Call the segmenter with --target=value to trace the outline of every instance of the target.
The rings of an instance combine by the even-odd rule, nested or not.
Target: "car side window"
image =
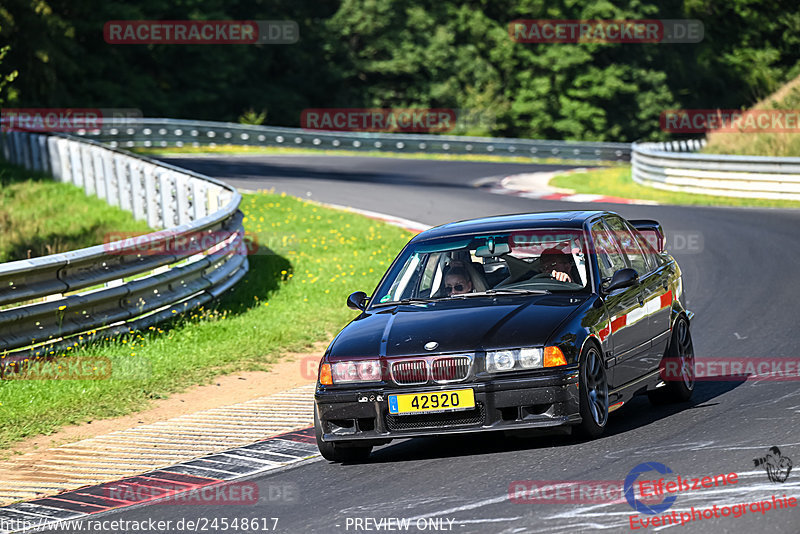
[[[648,264],[649,270],[654,270],[664,263],[662,258],[655,250],[648,240],[639,232],[634,229],[631,225],[627,224],[629,229],[635,237],[641,248]]]
[[[615,243],[613,238],[606,228],[601,222],[597,222],[592,227],[591,233],[595,251],[600,271],[600,275],[602,279],[611,278],[616,271],[627,267],[625,260]]]
[[[651,271],[651,269],[638,242],[625,224],[620,218],[614,217],[609,217],[604,220],[615,237],[633,269],[641,276]]]

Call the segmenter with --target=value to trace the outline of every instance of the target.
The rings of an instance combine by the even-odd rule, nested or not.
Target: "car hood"
[[[424,304],[402,305],[380,309],[364,314],[347,325],[337,337],[331,348],[330,357],[336,359],[382,356],[389,357],[422,354],[431,354],[423,348],[429,342],[439,343],[431,352],[444,353],[542,345],[552,336],[559,325],[566,319],[587,299],[583,296],[540,295],[542,296],[475,298],[440,301]]]

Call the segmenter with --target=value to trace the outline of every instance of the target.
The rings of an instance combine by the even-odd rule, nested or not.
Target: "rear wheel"
[[[666,367],[662,367],[662,377],[666,380],[666,385],[656,390],[648,392],[648,397],[653,404],[660,404],[676,402],[685,402],[691,398],[695,384],[695,361],[692,340],[688,320],[684,317],[680,317],[674,326],[672,337],[666,356]]]
[[[580,360],[579,371],[579,394],[580,414],[583,421],[577,426],[578,433],[588,438],[597,438],[604,432],[608,419],[608,383],[604,365],[599,351],[595,345],[588,342]]]
[[[366,460],[369,456],[372,450],[372,445],[363,446],[353,445],[346,442],[326,442],[322,440],[323,431],[316,407],[315,406],[314,415],[315,436],[318,448],[322,456],[326,459],[333,462],[356,462]]]

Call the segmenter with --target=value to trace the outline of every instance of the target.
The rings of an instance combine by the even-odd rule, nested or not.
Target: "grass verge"
[[[573,190],[577,193],[596,194],[625,198],[655,201],[662,204],[757,207],[800,208],[800,202],[786,200],[754,199],[706,195],[662,190],[645,186],[635,183],[632,179],[630,166],[596,169],[585,172],[557,175],[548,183],[553,186]]]
[[[212,155],[216,154],[237,155],[305,155],[350,156],[396,158],[451,161],[497,162],[505,163],[577,165],[581,166],[602,165],[617,165],[617,162],[573,159],[545,158],[536,158],[521,156],[504,156],[484,154],[437,154],[414,152],[405,153],[393,152],[310,149],[290,147],[272,147],[225,145],[220,145],[215,147],[203,146],[198,147],[136,148],[127,149],[136,153],[153,157],[166,157],[185,154],[205,154]]]
[[[130,213],[109,205],[99,198],[86,196],[81,188],[71,184],[56,182],[44,174],[31,172],[0,159],[0,262],[12,261],[73,250],[103,243],[105,235],[111,232],[145,233],[150,231],[144,222],[135,220]]]
[[[346,296],[356,290],[371,291],[396,254],[411,236],[409,232],[359,215],[325,208],[287,196],[263,193],[244,195],[245,230],[259,243],[258,253],[249,257],[250,271],[235,289],[214,305],[175,319],[172,323],[100,343],[68,350],[64,358],[109,358],[113,370],[109,380],[0,380],[0,449],[29,436],[54,433],[60,426],[122,415],[147,408],[151,400],[163,398],[194,385],[208,383],[216,375],[233,372],[265,369],[283,353],[305,351],[315,342],[328,339],[355,314],[345,306]]]

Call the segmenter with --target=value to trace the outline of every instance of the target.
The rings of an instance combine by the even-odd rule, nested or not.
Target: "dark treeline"
[[[658,120],[661,110],[680,108],[740,108],[763,98],[800,71],[800,7],[797,0],[631,0],[620,2],[577,0],[352,0],[332,1],[284,0],[144,0],[136,2],[105,0],[0,0],[0,46],[11,45],[0,67],[0,77],[17,69],[18,77],[5,91],[5,107],[100,107],[138,108],[147,116],[236,121],[246,110],[267,111],[267,125],[298,126],[302,109],[338,107],[419,107],[458,108],[490,113],[496,120],[478,124],[467,133],[541,138],[627,141],[663,138]],[[300,41],[292,45],[109,45],[103,39],[105,21],[138,19],[275,20],[290,19],[299,23]],[[698,44],[520,44],[509,38],[508,23],[516,19],[686,19],[702,20],[706,37]]]

